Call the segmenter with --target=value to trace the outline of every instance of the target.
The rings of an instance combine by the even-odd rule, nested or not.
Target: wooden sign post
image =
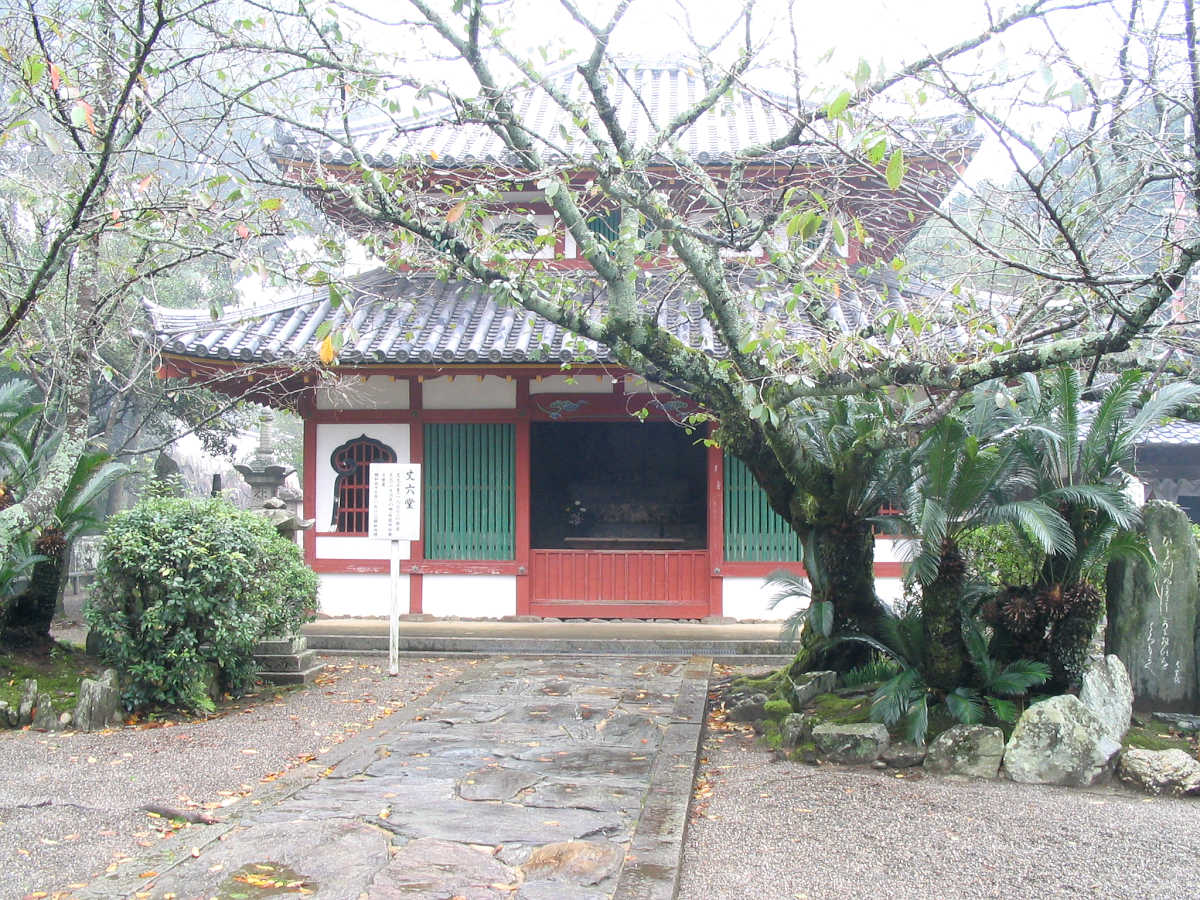
[[[389,628],[389,675],[398,675],[398,640],[400,605],[400,542],[420,540],[421,512],[420,486],[421,486],[420,464],[372,463],[369,469],[369,538],[391,541],[390,566],[390,580],[391,606]]]

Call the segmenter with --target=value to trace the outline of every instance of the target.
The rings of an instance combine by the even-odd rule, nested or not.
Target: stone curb
[[[402,635],[398,645],[401,652],[429,654],[466,653],[490,655],[598,655],[690,657],[698,655],[721,657],[778,657],[786,655],[786,649],[779,641],[741,640],[714,640],[549,638],[406,636]],[[309,648],[321,652],[388,652],[388,640],[386,636],[363,634],[309,634]]]
[[[712,663],[712,657],[692,656],[685,669],[670,723],[655,758],[645,801],[630,843],[630,849],[613,894],[613,900],[674,900],[678,893],[688,812],[699,755]]]

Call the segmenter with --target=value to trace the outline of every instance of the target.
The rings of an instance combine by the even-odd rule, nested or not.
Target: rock
[[[76,729],[83,731],[96,731],[119,725],[121,721],[121,708],[116,671],[108,668],[98,680],[82,679],[78,693],[74,719]]]
[[[1117,767],[1117,773],[1120,780],[1153,794],[1188,795],[1200,795],[1200,762],[1179,749],[1160,751],[1130,749],[1121,754]]]
[[[18,710],[18,718],[17,727],[28,725],[32,724],[34,710],[37,704],[38,688],[36,680],[32,679],[26,679],[23,684],[23,688]]]
[[[1193,732],[1200,732],[1200,716],[1177,713],[1153,712],[1153,719],[1164,722],[1180,731]]]
[[[1027,709],[1018,722],[1005,751],[1003,766],[1010,778],[1017,782],[1087,786],[1104,781],[1110,776],[1120,745],[1108,737],[1105,725],[1074,695],[1060,695],[1035,704]]]
[[[459,796],[466,800],[483,801],[504,801],[512,799],[523,790],[536,784],[542,777],[536,773],[502,767],[478,769],[469,773],[457,782],[456,789]]]
[[[9,704],[4,701],[0,701],[0,727],[7,727],[9,728],[16,727],[17,721],[17,712],[11,708]]]
[[[1200,605],[1200,587],[1197,583],[1197,549],[1187,516],[1174,504],[1151,500],[1143,507],[1143,530],[1156,566],[1136,558],[1116,559],[1109,564],[1106,581],[1108,616],[1108,650],[1121,658],[1130,676],[1134,697],[1140,705],[1178,708],[1193,705],[1198,696],[1195,626]]]
[[[73,719],[72,713],[68,712],[63,712],[58,717],[58,727],[61,729],[66,729],[71,726]]]
[[[926,749],[911,742],[900,742],[895,744],[890,744],[886,751],[881,754],[881,760],[893,768],[909,768],[922,765],[927,755]]]
[[[728,722],[751,722],[766,719],[766,712],[764,706],[769,699],[765,693],[756,693],[748,698],[737,702],[730,710],[728,716]]]
[[[830,761],[846,764],[868,764],[879,758],[889,745],[889,737],[886,727],[878,723],[854,723],[850,724],[824,724],[816,726],[812,733],[813,740],[819,752]]]
[[[36,703],[34,707],[31,727],[36,730],[48,731],[57,730],[59,726],[58,714],[54,710],[51,697],[48,693],[42,692],[38,694]]]
[[[837,682],[837,673],[832,671],[814,671],[803,675],[793,683],[794,704],[801,707],[810,701],[813,697],[833,691]]]
[[[784,717],[780,725],[780,732],[783,748],[793,748],[807,740],[811,733],[812,725],[807,716],[802,713],[792,713]]]
[[[1113,654],[1089,662],[1083,674],[1079,698],[1082,703],[1096,715],[1104,725],[1108,736],[1120,744],[1129,727],[1132,714],[1133,693],[1128,674],[1119,657]]]
[[[519,866],[527,881],[551,880],[565,881],[584,886],[595,885],[619,872],[624,858],[624,847],[613,843],[592,841],[569,841],[545,845],[535,849],[527,861]]]
[[[1004,736],[1001,728],[979,725],[958,724],[939,734],[930,745],[923,765],[927,771],[938,774],[948,774],[990,779],[996,777],[1005,751]]]

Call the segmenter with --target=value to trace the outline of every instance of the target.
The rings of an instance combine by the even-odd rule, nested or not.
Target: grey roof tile
[[[430,273],[397,273],[381,268],[352,280],[344,303],[334,308],[324,286],[283,301],[250,308],[231,309],[215,320],[204,310],[178,310],[147,304],[155,341],[161,351],[190,358],[266,362],[312,359],[318,347],[316,335],[324,322],[349,336],[338,358],[341,364],[564,362],[584,357],[612,361],[607,347],[577,336],[471,282],[443,280]],[[639,296],[647,311],[654,310],[660,323],[688,346],[721,356],[725,351],[696,299],[681,295],[680,285],[661,274],[643,279]],[[834,303],[835,316],[848,329],[860,322],[864,301],[855,294],[873,295],[878,303],[894,303],[901,295],[893,284],[884,291],[863,282],[858,291],[845,291]],[[594,279],[578,277],[576,302],[599,317],[607,307],[607,294]],[[794,319],[786,324],[789,334],[798,338],[813,334],[812,325]],[[781,305],[767,301],[763,316],[784,317]]]
[[[387,168],[419,162],[440,170],[514,165],[517,159],[498,136],[467,108],[444,108],[419,117],[395,120],[382,118],[364,120],[354,128],[354,143],[371,164]],[[653,62],[618,59],[607,69],[610,98],[630,139],[636,147],[647,148],[660,128],[701,99],[708,90],[702,66],[685,61]],[[720,164],[744,149],[785,135],[794,123],[796,102],[780,95],[739,85],[675,139],[677,148],[702,164]],[[512,94],[514,113],[535,133],[556,142],[538,147],[545,161],[551,165],[569,161],[569,156],[591,156],[597,151],[569,114],[543,90],[533,85],[517,85]],[[354,155],[340,145],[280,125],[276,132],[271,151],[278,158],[350,165]],[[945,117],[893,126],[895,140],[923,143],[939,150],[966,146],[971,140],[971,122],[963,117]],[[564,95],[581,101],[588,91],[583,77],[573,65],[551,74],[549,80]],[[814,132],[810,141],[789,149],[780,157],[826,159],[833,150],[828,139]],[[666,160],[674,150],[662,147],[658,155]],[[587,107],[598,130],[593,108]]]

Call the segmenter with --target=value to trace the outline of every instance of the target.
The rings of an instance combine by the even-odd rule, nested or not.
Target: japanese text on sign
[[[420,464],[371,463],[370,471],[369,537],[375,539],[398,540],[420,540]]]

